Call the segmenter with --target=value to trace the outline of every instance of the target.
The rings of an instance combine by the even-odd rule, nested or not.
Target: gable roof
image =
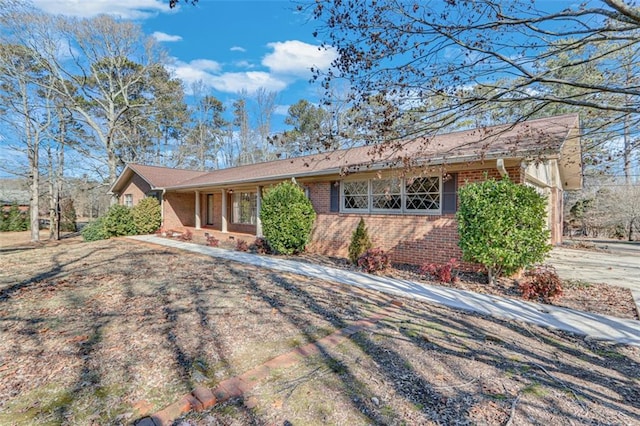
[[[128,163],[123,171],[111,187],[108,193],[118,193],[122,186],[135,174],[139,176],[149,184],[152,189],[162,189],[210,173],[206,171],[200,171],[185,169],[179,169],[166,167],[145,165],[133,163]]]
[[[574,177],[562,177],[566,187],[574,187],[581,182],[581,165],[579,145],[579,119],[577,114],[568,114],[507,125],[462,131],[425,138],[418,138],[391,144],[382,152],[376,151],[376,146],[362,146],[324,153],[203,172],[190,171],[195,174],[189,177],[189,171],[163,168],[155,172],[155,183],[152,187],[175,190],[285,179],[295,177],[333,175],[348,171],[356,171],[365,167],[369,170],[381,169],[400,164],[407,158],[418,164],[440,165],[499,158],[559,158],[565,156],[563,164],[566,168],[566,173]],[[130,169],[137,171],[151,184],[143,174],[152,175],[149,170],[150,166],[129,165]],[[562,154],[568,140],[573,140],[571,152]]]

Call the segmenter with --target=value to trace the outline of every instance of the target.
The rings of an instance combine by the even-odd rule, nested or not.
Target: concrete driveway
[[[640,293],[640,244],[598,240],[594,242],[599,251],[567,248],[571,246],[555,247],[552,251],[550,257],[547,262],[555,267],[561,278],[566,279],[581,280],[593,283],[604,283],[629,288]]]

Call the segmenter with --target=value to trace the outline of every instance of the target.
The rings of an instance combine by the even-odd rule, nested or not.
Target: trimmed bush
[[[302,252],[310,240],[312,228],[315,220],[316,214],[311,203],[305,195],[304,191],[297,185],[291,182],[284,182],[267,190],[263,197],[260,214],[264,235],[270,247],[274,252],[287,255]]]
[[[537,300],[549,303],[558,297],[562,295],[562,281],[557,274],[556,269],[549,265],[538,266],[527,271],[523,279],[519,284],[519,288],[522,294],[523,298],[531,300]]]
[[[380,248],[372,248],[367,250],[358,258],[357,263],[358,267],[364,271],[368,273],[372,273],[379,272],[386,270],[390,265],[390,261],[388,256],[386,252]]]
[[[353,232],[348,250],[350,260],[354,265],[357,264],[359,258],[363,253],[372,248],[372,243],[370,238],[363,218],[360,218],[360,220],[355,231]]]
[[[82,230],[81,235],[85,241],[94,241],[108,239],[109,235],[106,230],[104,226],[104,217],[101,217],[86,225]]]
[[[486,268],[490,282],[503,274],[510,275],[524,268],[543,261],[551,248],[549,242],[549,232],[546,228],[545,198],[537,193],[533,187],[513,183],[507,178],[497,181],[493,179],[462,186],[459,190],[459,209],[457,213],[459,240],[459,244],[463,254],[463,260],[480,264]]]
[[[160,228],[162,219],[161,216],[161,209],[160,204],[156,198],[152,197],[145,197],[135,206],[131,209],[131,213],[137,234],[152,234]]]
[[[130,208],[123,205],[112,205],[104,216],[103,223],[105,231],[109,238],[114,237],[130,235],[136,235],[136,229]]]

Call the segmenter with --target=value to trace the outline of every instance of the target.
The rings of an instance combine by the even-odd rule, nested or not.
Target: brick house
[[[533,186],[548,199],[547,220],[553,244],[561,243],[562,234],[563,191],[581,189],[582,177],[579,120],[576,114],[527,121],[513,125],[463,131],[400,143],[372,159],[370,147],[358,147],[326,153],[210,171],[183,170],[129,163],[109,191],[123,204],[132,206],[145,196],[155,196],[161,201],[164,229],[196,228],[262,236],[259,215],[262,191],[271,186],[292,178],[305,189],[318,215],[308,251],[337,256],[346,256],[350,238],[360,218],[364,218],[374,244],[389,252],[392,260],[399,263],[446,262],[452,257],[460,257],[456,222],[457,190],[460,186],[490,177],[507,176],[516,182]],[[407,164],[408,159],[411,166],[399,168],[393,164]]]

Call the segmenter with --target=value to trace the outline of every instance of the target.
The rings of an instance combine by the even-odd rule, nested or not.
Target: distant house
[[[460,255],[455,214],[457,207],[457,189],[467,183],[506,176],[516,182],[533,186],[548,199],[548,222],[552,243],[559,243],[562,237],[563,191],[582,188],[582,176],[579,120],[577,115],[565,115],[529,121],[513,125],[463,131],[401,143],[372,162],[369,147],[359,147],[327,153],[205,172],[132,164],[128,164],[109,191],[119,197],[120,203],[132,206],[145,196],[155,196],[161,201],[164,229],[194,228],[261,235],[260,208],[262,191],[272,185],[294,178],[306,191],[318,215],[308,251],[329,255],[346,256],[350,238],[360,218],[364,218],[375,245],[387,250],[394,262],[419,264],[425,261],[444,262]],[[408,157],[418,167],[410,169],[392,167]]]
[[[30,202],[30,192],[25,190],[0,187],[0,208],[4,211],[8,211],[12,205],[17,205],[21,212],[26,212],[29,210]]]

